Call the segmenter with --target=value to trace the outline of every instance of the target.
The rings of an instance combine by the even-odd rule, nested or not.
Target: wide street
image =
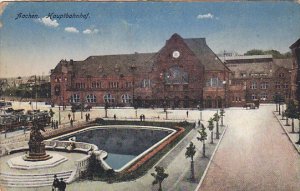
[[[212,162],[207,174],[202,185],[199,190],[204,191],[226,191],[230,190],[241,191],[298,191],[300,190],[300,157],[289,140],[271,111],[275,109],[273,105],[262,106],[259,110],[245,110],[241,112],[240,110],[231,110],[229,115],[226,116],[229,127]]]

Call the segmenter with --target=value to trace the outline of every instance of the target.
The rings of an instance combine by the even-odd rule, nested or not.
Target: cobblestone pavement
[[[255,191],[300,191],[300,156],[296,151],[276,119],[272,112],[275,108],[274,105],[266,105],[257,110],[249,110],[241,112],[232,110],[230,115],[227,116],[227,122],[230,124],[210,167],[206,176],[199,190],[204,191]]]

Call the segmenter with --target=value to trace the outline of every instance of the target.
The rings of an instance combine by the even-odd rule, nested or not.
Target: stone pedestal
[[[29,141],[28,146],[29,144],[29,153],[22,158],[26,161],[42,161],[47,160],[53,157],[47,154],[46,153],[45,148],[45,144],[41,142],[37,142]]]

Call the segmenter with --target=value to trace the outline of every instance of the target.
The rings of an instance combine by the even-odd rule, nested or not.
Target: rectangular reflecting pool
[[[108,165],[116,171],[121,171],[125,168],[133,164],[137,160],[146,154],[150,150],[157,146],[164,140],[174,134],[176,130],[168,128],[160,127],[134,126],[130,126],[117,125],[113,126],[95,126],[91,127],[71,133],[55,138],[57,140],[68,141],[72,137],[76,137],[76,142],[84,142],[96,145],[101,150],[107,151],[108,155],[105,161]]]

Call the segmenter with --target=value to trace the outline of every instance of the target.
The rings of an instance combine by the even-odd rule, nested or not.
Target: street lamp
[[[226,103],[226,83],[227,83],[225,79],[222,83],[223,83],[224,89],[224,105],[225,109],[227,104]]]

